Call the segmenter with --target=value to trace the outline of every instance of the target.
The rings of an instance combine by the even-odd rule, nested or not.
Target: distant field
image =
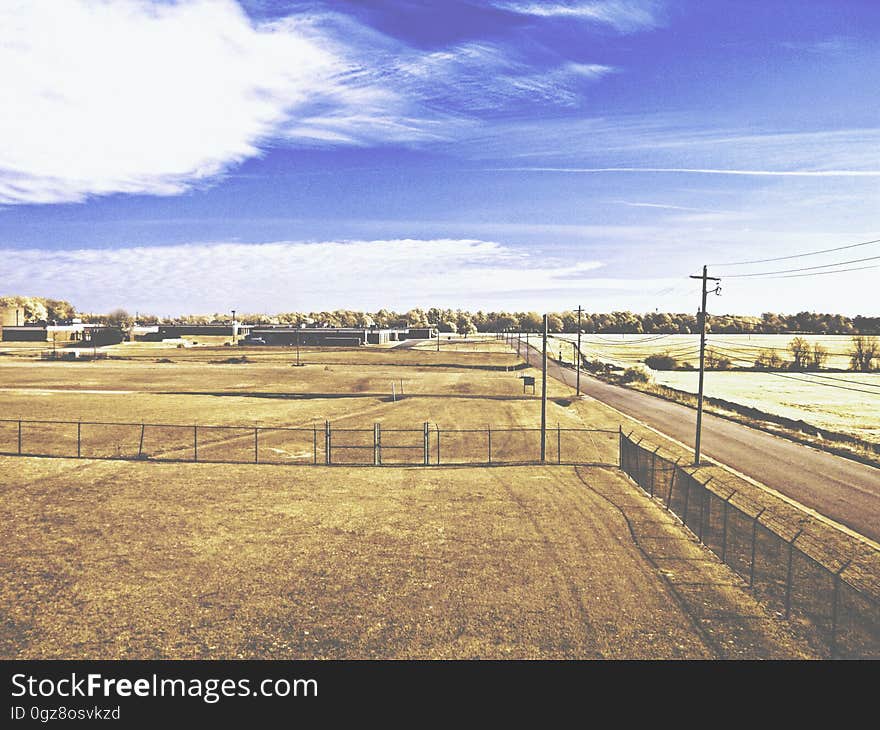
[[[785,377],[766,373],[711,372],[706,372],[704,388],[706,395],[726,400],[792,419],[801,419],[814,426],[852,435],[865,440],[880,443],[880,373],[823,375],[821,380],[810,374],[792,374]],[[658,372],[653,373],[656,383],[693,393],[697,392],[698,374],[691,372]]]
[[[868,441],[880,442],[880,373],[772,373],[709,371],[705,375],[704,394],[781,416],[804,421],[818,427],[852,435]],[[682,362],[688,362],[697,368],[699,361],[699,335],[583,335],[582,342],[583,355],[623,367],[642,366],[646,355],[668,352]],[[774,350],[784,360],[792,359],[787,347],[794,335],[708,335],[706,346],[731,359],[734,366],[751,366],[761,350]],[[829,353],[826,368],[849,368],[850,336],[805,336],[804,340],[822,345]],[[697,392],[698,376],[696,372],[678,371],[651,371],[656,383],[693,393]],[[572,361],[571,341],[576,335],[555,336],[552,353],[557,355],[560,344],[565,361]]]
[[[582,351],[587,358],[600,360],[625,367],[641,363],[648,355],[668,352],[679,360],[697,366],[699,361],[699,335],[616,335],[612,334],[596,335],[582,335]],[[785,362],[792,359],[788,346],[795,337],[801,337],[811,344],[819,344],[827,350],[829,356],[824,367],[835,369],[848,369],[852,337],[840,335],[770,335],[718,334],[710,333],[707,337],[707,346],[719,354],[730,358],[734,366],[750,367],[763,350],[776,352]],[[558,352],[560,339],[564,358],[570,362],[572,358],[571,344],[565,344],[576,340],[576,335],[563,334],[552,336],[557,341],[554,352]]]

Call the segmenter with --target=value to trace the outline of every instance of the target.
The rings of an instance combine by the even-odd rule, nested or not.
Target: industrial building
[[[50,342],[56,345],[64,345],[70,343],[75,343],[87,346],[102,346],[123,342],[124,336],[120,328],[94,324],[84,324],[77,321],[71,324],[59,325],[51,325],[43,323],[14,326],[3,325],[0,335],[1,341],[40,342]]]
[[[436,335],[436,331],[429,328],[402,329],[370,327],[364,328],[312,327],[254,326],[249,335],[241,340],[239,344],[246,345],[249,341],[261,344],[287,346],[295,345],[306,346],[334,346],[353,347],[365,345],[376,345],[411,339],[426,339]]]
[[[244,337],[251,333],[252,326],[239,323],[234,324],[210,324],[202,325],[196,324],[164,325],[136,325],[131,329],[134,339],[140,341],[159,341],[167,339],[176,339],[195,336],[238,337]]]

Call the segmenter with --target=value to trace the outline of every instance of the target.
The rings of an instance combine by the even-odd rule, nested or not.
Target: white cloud
[[[478,307],[502,293],[516,291],[521,296],[547,289],[563,292],[583,286],[582,277],[602,265],[597,261],[553,262],[493,242],[455,239],[421,240],[417,239],[337,242],[215,243],[68,251],[32,250],[0,251],[0,255],[16,259],[16,267],[3,278],[7,292],[69,299],[83,310],[106,311],[118,306],[161,314],[224,311],[234,307],[241,311],[280,311],[349,308],[375,310],[384,307],[406,309],[416,306],[468,303]]]
[[[657,0],[573,0],[557,2],[545,2],[522,0],[500,1],[493,3],[498,8],[525,15],[549,18],[572,18],[611,26],[618,31],[626,33],[658,27],[661,23],[660,15],[661,3]]]
[[[573,105],[579,101],[581,86],[614,71],[603,65],[566,63],[540,71],[512,56],[508,48],[490,44],[465,44],[438,52],[419,52],[336,13],[301,12],[276,21],[254,24],[233,0],[193,0],[156,3],[145,0],[19,0],[0,3],[0,78],[5,104],[0,120],[0,203],[49,203],[81,201],[92,195],[116,193],[174,195],[220,176],[231,166],[258,155],[267,144],[282,140],[291,145],[368,145],[421,143],[450,139],[479,124],[476,114],[522,103]]]
[[[334,81],[346,63],[305,25],[290,21],[255,28],[236,4],[228,0],[197,0],[185,3],[154,4],[141,0],[118,0],[112,3],[81,0],[28,0],[0,5],[0,78],[7,104],[0,121],[0,202],[41,202],[78,201],[89,195],[115,192],[173,194],[223,171],[228,165],[258,154],[258,144],[287,116],[328,88],[336,89]]]

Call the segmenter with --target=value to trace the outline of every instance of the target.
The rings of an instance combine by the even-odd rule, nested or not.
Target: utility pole
[[[235,345],[237,344],[236,339],[236,310],[232,309],[232,344]]]
[[[541,410],[541,462],[545,464],[546,458],[546,412],[547,390],[547,347],[548,325],[548,317],[545,313],[543,317],[542,354],[542,387]]]
[[[580,374],[581,366],[580,368],[581,356],[581,324],[582,306],[579,305],[577,310],[578,314],[578,320],[577,324],[578,328],[577,335],[577,342],[575,363],[576,369],[576,393],[578,397],[580,394]]]
[[[703,404],[704,369],[706,329],[707,286],[708,281],[720,282],[720,278],[707,276],[707,265],[703,265],[702,276],[689,276],[693,279],[700,279],[702,283],[702,293],[701,308],[699,314],[700,340],[699,375],[698,392],[698,402],[696,426],[694,465],[698,466],[700,462],[701,436],[701,428]],[[720,296],[720,285],[715,285],[714,293]]]

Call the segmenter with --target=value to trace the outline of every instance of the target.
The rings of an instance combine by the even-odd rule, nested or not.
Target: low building
[[[230,324],[213,324],[205,325],[193,324],[138,326],[133,327],[134,340],[155,342],[167,339],[177,339],[196,336],[241,337],[248,335],[252,331],[252,326],[239,323],[234,325]]]
[[[405,339],[434,339],[437,335],[437,329],[433,327],[410,327],[406,332]]]
[[[341,327],[306,327],[272,326],[252,326],[249,336],[241,340],[240,344],[247,345],[249,341],[259,344],[282,346],[325,346],[354,347],[366,345],[380,345],[412,338],[409,330],[390,328],[366,327],[353,328]]]

